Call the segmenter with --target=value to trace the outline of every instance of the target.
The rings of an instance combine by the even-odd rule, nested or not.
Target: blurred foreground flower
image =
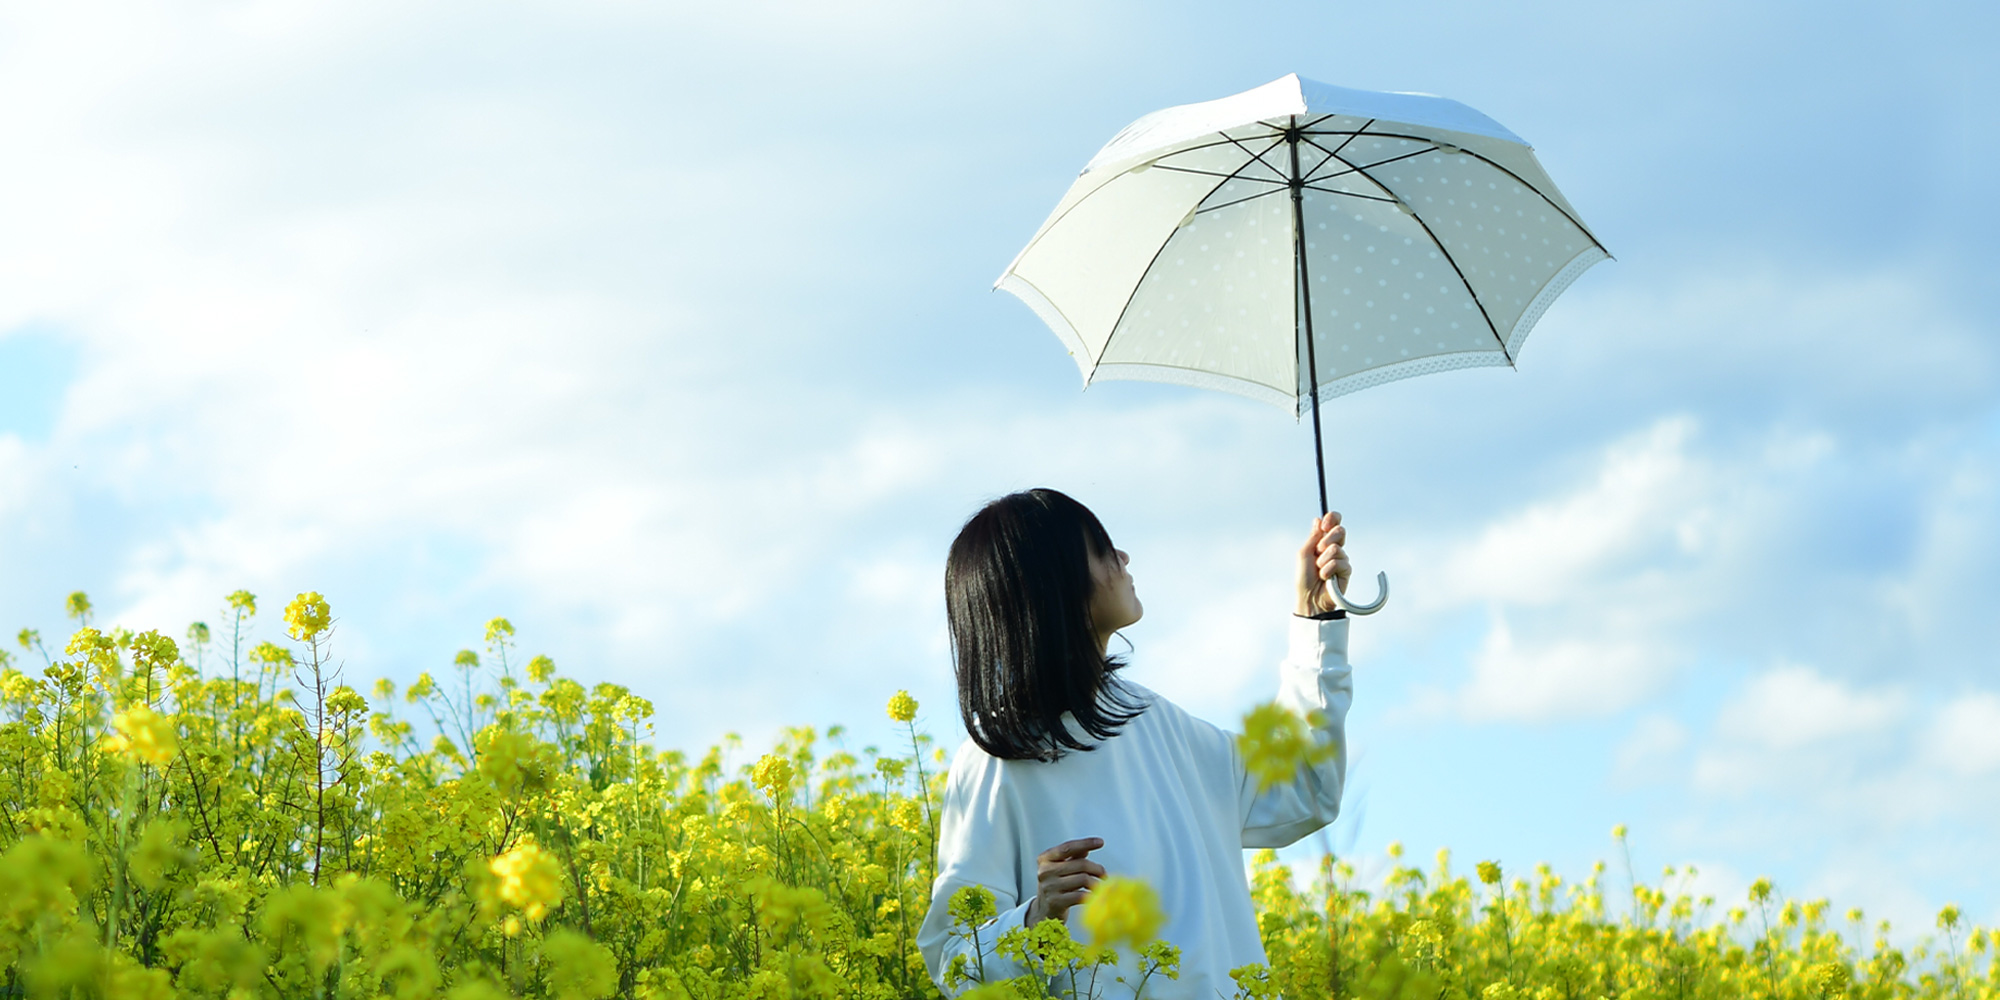
[[[1092,889],[1083,909],[1083,922],[1094,943],[1100,945],[1126,943],[1136,950],[1144,947],[1155,939],[1165,922],[1157,894],[1143,880],[1113,876],[1103,880]]]
[[[1335,746],[1315,741],[1307,720],[1275,702],[1268,702],[1257,706],[1244,716],[1238,743],[1247,771],[1258,779],[1259,790],[1267,789],[1295,775],[1300,767],[1328,760],[1335,754]]]
[[[113,717],[112,725],[117,734],[110,741],[110,749],[137,761],[163,767],[172,761],[178,747],[178,737],[171,719],[142,704],[131,707]]]
[[[531,920],[538,921],[563,899],[560,866],[555,858],[533,843],[525,843],[491,860],[490,871],[499,879],[498,893],[502,900],[519,909]]]

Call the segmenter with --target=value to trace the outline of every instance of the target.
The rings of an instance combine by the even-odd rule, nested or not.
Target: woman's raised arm
[[[1287,657],[1281,665],[1277,704],[1307,720],[1315,743],[1332,751],[1316,762],[1302,763],[1291,777],[1265,788],[1238,760],[1244,848],[1283,847],[1331,823],[1338,814],[1344,783],[1347,752],[1344,723],[1352,698],[1351,669],[1346,657],[1349,620],[1339,614],[1328,591],[1335,588],[1344,591],[1351,569],[1344,547],[1346,530],[1337,511],[1315,518],[1298,556],[1297,583],[1298,600],[1290,628]]]

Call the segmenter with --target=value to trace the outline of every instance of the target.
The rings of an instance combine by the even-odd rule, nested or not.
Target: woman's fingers
[[[1041,879],[1038,886],[1038,896],[1047,915],[1060,920],[1069,908],[1086,900],[1091,890],[1100,880],[1099,875],[1077,874],[1055,879]]]
[[[1093,850],[1101,849],[1105,842],[1100,838],[1089,837],[1069,840],[1043,851],[1036,859],[1042,864],[1083,857]]]
[[[1058,895],[1075,892],[1093,887],[1101,880],[1101,876],[1088,874],[1075,874],[1052,879],[1043,879],[1040,883],[1040,890],[1046,896],[1052,899]]]
[[[1038,868],[1038,877],[1042,879],[1081,873],[1094,875],[1101,877],[1106,874],[1106,870],[1095,862],[1083,859],[1078,859],[1055,863],[1043,862]]]
[[[1040,916],[1031,912],[1029,924],[1044,916],[1061,920],[1069,908],[1082,902],[1088,895],[1090,888],[1106,875],[1106,870],[1098,863],[1088,860],[1087,853],[1103,848],[1103,839],[1093,837],[1071,840],[1047,849],[1037,856],[1038,866],[1037,906],[1041,911]]]
[[[1352,571],[1344,550],[1346,532],[1339,513],[1330,511],[1313,520],[1306,539],[1299,553],[1299,600],[1297,614],[1311,614],[1330,609],[1333,601],[1321,590],[1324,585],[1344,591],[1345,581]]]

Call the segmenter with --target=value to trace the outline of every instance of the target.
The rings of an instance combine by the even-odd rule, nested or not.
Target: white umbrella
[[[1125,128],[1097,154],[995,285],[1024,300],[1064,341],[1089,384],[1100,379],[1142,379],[1226,390],[1312,414],[1322,513],[1327,507],[1319,402],[1391,380],[1462,367],[1513,364],[1531,328],[1554,299],[1584,270],[1608,256],[1518,136],[1459,102],[1428,95],[1351,90],[1290,76],[1229,98],[1155,111]],[[1378,574],[1382,594],[1370,605],[1340,604],[1354,613],[1373,613],[1387,597],[1386,574]]]

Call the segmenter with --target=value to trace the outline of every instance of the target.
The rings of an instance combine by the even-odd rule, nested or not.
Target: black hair
[[[1066,711],[1091,738],[1108,739],[1146,707],[1112,683],[1112,674],[1124,664],[1105,654],[1089,611],[1093,588],[1090,555],[1108,556],[1114,552],[1109,536],[1095,515],[1079,502],[1053,489],[1035,489],[1006,495],[986,505],[966,522],[949,550],[945,576],[946,601],[962,720],[970,737],[989,754],[1001,759],[1054,761],[1068,751],[1094,749],[1061,721]]]

